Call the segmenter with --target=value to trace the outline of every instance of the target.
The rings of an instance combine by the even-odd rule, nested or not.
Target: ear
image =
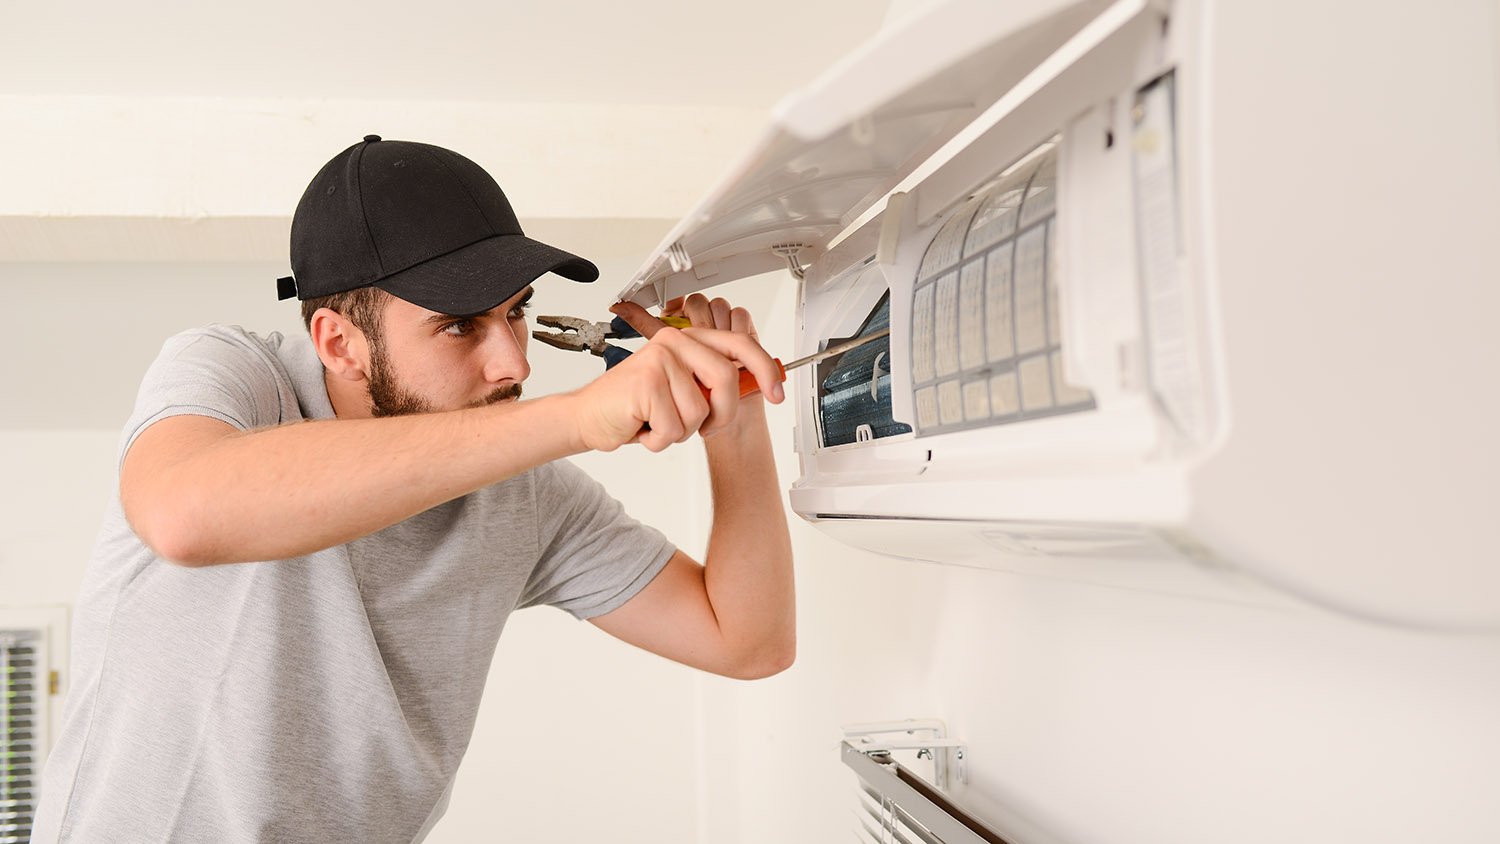
[[[312,343],[326,370],[334,377],[354,381],[365,380],[368,372],[369,352],[367,340],[363,332],[341,314],[327,308],[320,308],[313,314],[309,327]]]

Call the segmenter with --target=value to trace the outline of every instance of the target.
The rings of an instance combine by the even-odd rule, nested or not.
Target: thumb
[[[613,305],[609,308],[610,312],[622,318],[633,328],[648,340],[663,327],[662,323],[639,305],[633,302],[621,302]]]

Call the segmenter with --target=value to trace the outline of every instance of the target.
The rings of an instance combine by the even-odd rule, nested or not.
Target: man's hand
[[[577,416],[581,443],[590,450],[611,451],[623,444],[638,441],[655,453],[698,432],[707,437],[732,427],[741,410],[738,369],[742,366],[755,375],[763,396],[778,404],[784,396],[773,361],[756,340],[748,312],[697,295],[667,303],[665,315],[687,314],[694,327],[680,330],[667,327],[634,303],[622,303],[610,308],[648,339],[648,344],[574,395],[581,406]]]
[[[746,309],[733,307],[723,298],[709,299],[700,293],[671,300],[663,305],[662,316],[686,316],[694,327],[734,332],[747,335],[758,342],[758,336],[750,314]],[[747,416],[746,411],[754,411],[757,419],[764,406],[758,397],[747,396],[741,404],[736,424],[745,420]],[[784,390],[778,381],[772,401],[779,403],[784,397]],[[718,429],[715,434],[722,433],[724,429]]]
[[[752,395],[738,401],[736,380],[721,382],[734,397],[733,416],[714,417],[715,427],[704,424],[705,443],[714,513],[704,566],[679,550],[660,574],[623,606],[590,620],[598,627],[623,640],[679,662],[732,677],[749,679],[777,673],[793,663],[796,650],[795,594],[790,540],[761,396]],[[697,294],[665,303],[665,316],[687,315],[693,326],[680,332],[690,338],[714,338],[751,346],[756,355],[736,357],[757,375],[764,395],[779,403],[783,395],[779,383],[769,384],[762,368],[770,360],[760,348],[748,312]],[[667,330],[637,305],[621,304],[611,309],[655,342]]]

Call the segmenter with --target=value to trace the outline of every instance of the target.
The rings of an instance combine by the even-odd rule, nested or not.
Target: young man
[[[119,494],[107,514],[76,608],[72,684],[59,737],[46,769],[33,841],[408,842],[422,839],[444,809],[471,732],[494,647],[510,610],[543,603],[558,606],[627,642],[700,669],[747,679],[776,673],[794,658],[794,619],[790,548],[760,395],[739,399],[737,363],[755,374],[772,402],[783,396],[745,311],[697,295],[677,305],[695,327],[667,329],[634,304],[615,308],[651,339],[644,348],[576,393],[519,401],[528,373],[525,308],[533,280],[550,271],[581,282],[598,277],[592,263],[525,237],[499,186],[474,162],[439,147],[367,137],[321,169],[299,203],[292,226],[293,279],[282,279],[282,295],[301,298],[309,336],[290,341],[218,325],[172,337],[147,374],[122,439]],[[600,486],[560,457],[635,443],[657,452],[696,433],[705,435],[716,511],[705,566],[674,548],[661,534],[628,518]]]

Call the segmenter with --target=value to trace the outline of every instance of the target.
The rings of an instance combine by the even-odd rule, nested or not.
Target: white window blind
[[[53,660],[64,651],[60,642],[66,635],[66,611],[60,608],[0,608],[0,844],[25,844],[29,842],[39,794],[40,778],[49,744],[52,709],[59,687],[60,670]]]
[[[0,844],[18,844],[29,841],[35,808],[36,782],[40,755],[36,743],[40,710],[45,702],[42,692],[44,684],[38,660],[41,631],[0,631]]]

